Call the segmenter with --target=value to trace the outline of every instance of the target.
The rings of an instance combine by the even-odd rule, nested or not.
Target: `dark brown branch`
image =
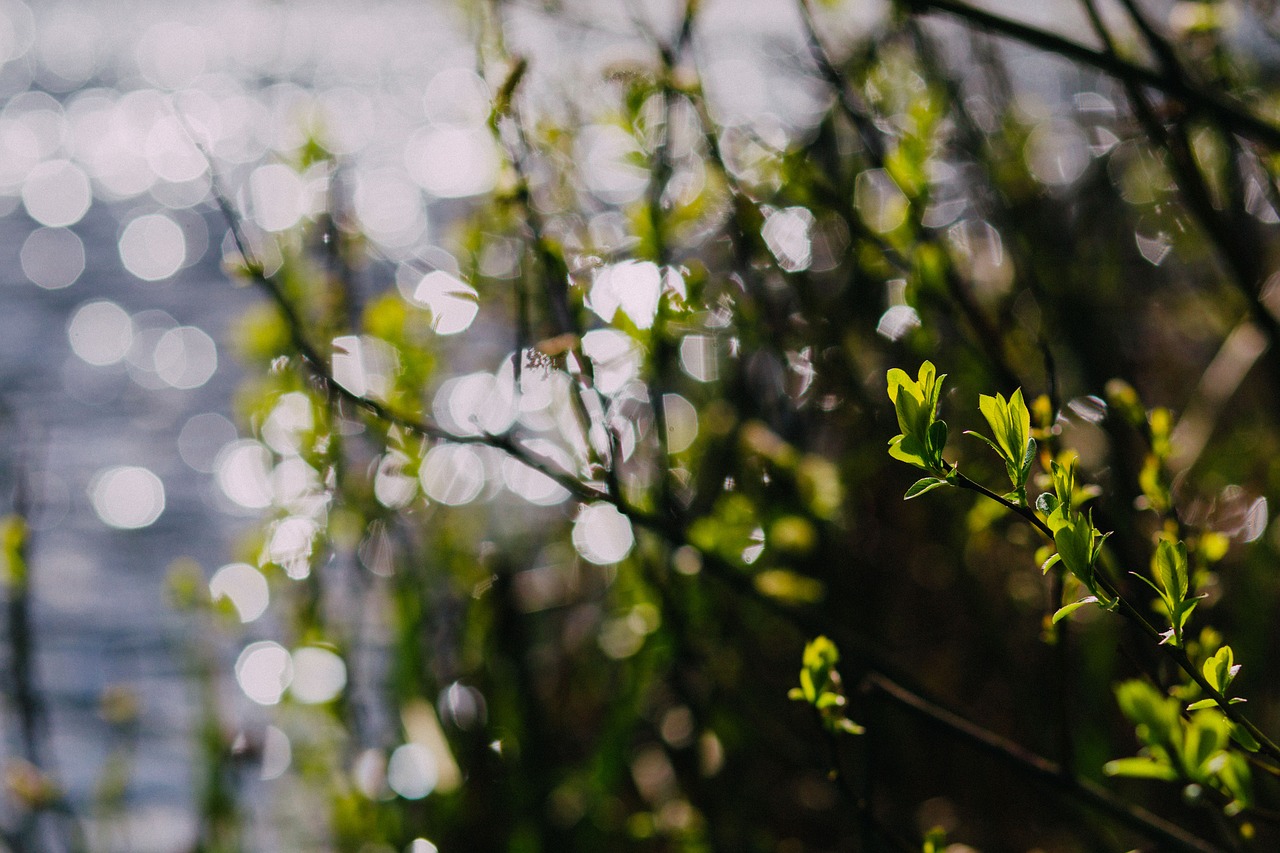
[[[978,27],[1094,68],[1118,79],[1154,89],[1191,109],[1203,112],[1231,131],[1273,149],[1280,148],[1280,127],[1249,112],[1241,105],[1219,94],[1199,88],[1184,80],[1176,80],[1166,74],[1126,60],[1112,52],[1091,48],[1050,32],[953,0],[912,0],[908,7],[917,14],[940,13],[956,18],[971,26]]]
[[[1176,825],[1140,807],[1118,798],[1106,789],[1086,779],[1077,778],[1064,771],[1062,767],[907,690],[892,681],[877,674],[870,674],[868,684],[899,705],[912,711],[933,725],[954,733],[984,752],[1012,764],[1020,770],[1102,812],[1128,828],[1162,844],[1162,849],[1211,853],[1219,849]]]

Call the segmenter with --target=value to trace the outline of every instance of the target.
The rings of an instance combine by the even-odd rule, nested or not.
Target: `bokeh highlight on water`
[[[241,372],[229,350],[228,330],[258,294],[232,285],[222,267],[235,251],[211,197],[215,179],[253,232],[265,262],[272,263],[270,238],[323,211],[337,189],[371,246],[377,271],[411,303],[428,308],[441,338],[468,336],[468,352],[434,396],[432,415],[455,433],[499,432],[515,421],[551,432],[567,407],[563,376],[526,373],[518,389],[502,344],[483,335],[483,306],[439,241],[445,225],[498,181],[503,157],[487,126],[491,92],[478,72],[473,33],[462,5],[445,2],[327,3],[72,3],[47,6],[2,0],[0,14],[0,272],[5,307],[0,338],[0,395],[7,410],[4,473],[11,483],[21,470],[32,482],[34,599],[38,670],[60,775],[74,804],[88,801],[111,748],[99,707],[103,693],[124,688],[139,699],[140,733],[121,850],[180,850],[194,834],[192,725],[198,701],[187,677],[194,629],[165,599],[165,578],[175,557],[197,559],[215,597],[227,597],[250,633],[224,656],[218,679],[231,718],[261,747],[248,784],[265,784],[288,770],[291,745],[266,712],[287,693],[302,703],[328,701],[346,684],[344,661],[324,648],[287,649],[275,640],[268,584],[257,567],[232,559],[236,539],[272,507],[292,508],[268,533],[267,553],[293,577],[305,575],[315,525],[313,470],[290,455],[309,416],[306,400],[283,398],[262,427],[263,444],[237,429],[229,413]],[[776,148],[824,114],[831,96],[804,63],[791,5],[752,2],[749,16],[726,0],[705,4],[699,37],[711,58],[703,79],[720,120]],[[550,115],[566,108],[570,89],[586,114],[596,107],[590,85],[642,44],[623,5],[555,16],[511,3],[509,42],[540,68],[535,83]],[[552,480],[487,448],[440,444],[428,452],[417,480],[403,476],[393,455],[383,459],[375,483],[378,500],[394,509],[418,495],[447,506],[503,496],[536,507],[559,506],[569,494]],[[603,122],[584,127],[574,147],[586,188],[608,206],[643,194],[648,178],[631,161],[636,141]],[[661,292],[684,284],[653,264],[622,261],[600,270],[586,305],[606,324],[619,312],[641,329],[652,323]],[[635,542],[629,522],[608,504],[592,504],[576,514],[571,542],[585,561],[606,566],[625,557]],[[623,393],[640,368],[640,355],[625,333],[600,327],[582,339],[601,394]],[[354,336],[333,341],[335,379],[358,394],[373,393],[396,357],[371,338]],[[786,269],[813,264],[811,215],[799,209],[769,212],[763,236]],[[392,751],[385,768],[388,784],[403,797],[425,796],[450,771],[412,742]],[[697,435],[698,416],[686,399],[672,393],[662,400],[671,448],[687,448]],[[715,338],[691,333],[680,345],[681,365],[698,382],[716,380]],[[298,170],[290,163],[312,134],[343,164]],[[869,172],[858,204],[897,216],[890,189]],[[516,259],[496,241],[484,260],[486,276],[510,275]],[[528,448],[568,469],[573,447],[535,439]],[[606,209],[591,224],[603,243],[619,225]],[[848,15],[851,30],[885,12],[880,3]],[[622,631],[607,644],[624,657],[638,634]],[[11,709],[5,709],[6,755],[17,754]],[[648,9],[658,23],[671,11],[656,2]]]

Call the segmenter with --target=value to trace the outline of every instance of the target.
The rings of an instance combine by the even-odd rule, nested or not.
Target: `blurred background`
[[[0,3],[0,470],[9,512],[27,517],[26,576],[7,578],[1,826],[14,850],[573,849],[862,849],[870,846],[830,777],[821,732],[788,700],[806,634],[766,603],[825,614],[982,725],[1101,779],[1102,762],[1134,751],[1132,727],[1113,711],[1109,684],[1140,671],[1174,677],[1102,614],[1086,614],[1066,664],[1042,637],[1051,591],[1036,567],[1033,535],[987,505],[945,493],[901,504],[912,474],[883,453],[894,428],[883,371],[931,358],[953,376],[954,431],[975,426],[978,393],[1045,395],[1053,443],[1077,449],[1122,563],[1141,568],[1159,521],[1141,479],[1143,430],[1114,417],[1116,377],[1173,414],[1172,517],[1207,536],[1202,615],[1233,638],[1259,725],[1280,723],[1272,624],[1280,594],[1266,497],[1279,483],[1269,267],[1280,215],[1267,152],[1191,115],[1188,132],[1218,211],[1239,212],[1257,251],[1248,288],[1180,193],[1185,185],[1114,77],[947,14],[911,15],[886,3],[705,0],[692,13],[676,2],[334,2]],[[981,850],[1120,849],[1134,838],[905,715],[867,704],[888,745],[850,750],[883,786],[867,793],[894,836],[916,839],[934,825]],[[680,520],[682,540],[671,542],[483,443],[429,443],[325,402],[239,253],[220,196],[265,273],[287,283],[342,389],[420,411],[454,436],[512,435],[572,478],[604,487],[603,457],[637,506]],[[1280,49],[1265,5],[1142,3],[1202,84],[1271,115]],[[1103,52],[1085,5],[990,3],[981,8]],[[529,286],[549,245],[572,288],[573,330]],[[1157,60],[1121,4],[1103,4],[1101,18],[1136,62]],[[753,592],[748,607],[704,578],[698,551],[728,563]],[[1175,815],[1181,793],[1124,781],[1119,791]],[[513,115],[502,104],[514,58],[528,61]],[[296,283],[318,268],[342,289]],[[1046,721],[1067,713],[1075,742]]]

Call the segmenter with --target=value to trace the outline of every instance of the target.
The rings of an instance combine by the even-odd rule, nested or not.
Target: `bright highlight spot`
[[[424,798],[434,790],[438,781],[439,773],[435,757],[428,747],[416,743],[402,744],[391,755],[387,768],[387,783],[394,792],[405,799],[415,800]]]
[[[127,270],[138,278],[148,281],[157,281],[170,277],[179,270],[186,259],[186,242],[182,229],[168,216],[161,214],[148,214],[134,219],[126,226],[119,240],[118,247],[122,262]]]
[[[630,521],[611,504],[603,502],[596,502],[583,508],[574,523],[572,531],[572,541],[579,554],[589,562],[599,565],[615,564],[626,557],[634,545],[634,536]]]
[[[202,386],[211,378],[217,367],[217,355],[216,346],[212,338],[199,328],[188,326],[183,326],[165,332],[156,345],[154,352],[155,371],[164,382],[174,388],[187,390]]]
[[[68,328],[68,335],[72,351],[84,361],[94,366],[104,366],[117,363],[127,355],[133,343],[134,331],[131,317],[118,305],[105,299],[82,305],[73,316]]]
[[[651,327],[657,312],[662,286],[662,278],[658,267],[651,262],[626,261],[605,267],[596,273],[590,292],[590,307],[606,322],[612,322],[617,311],[622,310],[639,329],[647,329]]]
[[[480,494],[485,482],[485,474],[483,462],[475,450],[467,446],[454,444],[439,444],[429,451],[421,467],[420,478],[424,491],[432,499],[444,505],[461,505],[471,502]]]
[[[43,225],[51,227],[65,227],[77,223],[88,210],[92,201],[92,193],[88,177],[79,167],[66,160],[52,160],[40,164],[32,169],[23,185],[22,200],[28,214]]]
[[[83,243],[74,232],[61,228],[39,228],[31,233],[24,242],[20,252],[20,260],[23,271],[30,280],[39,287],[49,290],[61,289],[73,284],[83,272],[85,267],[85,256]]]
[[[290,653],[276,642],[261,641],[249,644],[240,654],[234,668],[237,681],[242,690],[249,699],[261,705],[273,705],[278,704],[293,678],[293,668]]]
[[[272,503],[272,492],[270,479],[271,459],[269,451],[255,440],[242,440],[226,446],[215,461],[216,478],[219,486],[225,495],[236,504],[247,509],[264,509]]]
[[[504,481],[508,489],[525,500],[536,505],[547,506],[559,504],[569,496],[569,492],[550,477],[512,457],[506,457],[503,462],[502,472]],[[564,450],[546,440],[536,439],[527,442],[525,446],[532,453],[548,462],[551,469],[569,472],[573,470],[572,461]]]
[[[342,658],[327,649],[316,647],[302,647],[293,652],[294,677],[290,687],[291,695],[300,702],[307,704],[317,704],[331,701],[339,695],[347,683],[347,670]]]
[[[228,599],[236,609],[242,623],[249,623],[260,617],[265,611],[269,602],[269,589],[266,579],[259,570],[245,563],[233,563],[222,567],[212,577],[209,584],[210,595],[213,600]]]
[[[96,513],[106,525],[119,529],[136,529],[149,526],[156,521],[165,508],[165,496],[163,484],[158,477],[146,468],[131,466],[121,466],[108,469],[95,477],[91,489],[91,498]]]
[[[603,394],[610,395],[617,393],[637,375],[640,365],[641,355],[633,340],[625,333],[612,329],[596,329],[585,334],[582,339],[583,353],[594,362],[594,376],[596,389]]]
[[[274,232],[284,231],[296,224],[305,213],[304,183],[296,171],[283,164],[268,164],[258,168],[250,175],[249,188],[253,219],[264,230]]]
[[[432,314],[432,327],[438,335],[452,335],[467,330],[478,312],[478,294],[475,289],[448,273],[438,270],[426,274],[419,282],[411,297],[412,301],[430,310]]]
[[[269,725],[264,731],[260,772],[260,780],[269,781],[278,778],[286,772],[291,764],[292,756],[291,742],[287,734],[277,727]]]
[[[696,409],[686,398],[677,394],[667,394],[662,397],[666,424],[667,452],[672,453],[679,453],[689,448],[697,437],[698,429],[698,419]]]
[[[404,158],[406,167],[414,182],[432,195],[441,198],[455,198],[473,196],[491,190],[495,184],[500,162],[490,132],[485,127],[469,128],[448,127],[421,131],[406,143]]]

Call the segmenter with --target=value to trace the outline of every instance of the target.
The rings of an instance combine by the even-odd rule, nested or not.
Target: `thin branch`
[[[1094,68],[1116,78],[1159,91],[1189,108],[1203,112],[1233,132],[1273,149],[1280,149],[1280,127],[1247,111],[1245,107],[1221,95],[1172,78],[1165,74],[1126,60],[1114,53],[1085,46],[1056,34],[953,0],[909,0],[908,9],[917,14],[939,13],[957,18],[969,25],[984,29]]]
[[[1103,787],[1091,781],[1070,776],[1062,767],[907,690],[878,674],[870,674],[867,682],[896,704],[911,710],[931,723],[958,735],[983,751],[1014,765],[1023,772],[1101,811],[1127,827],[1161,843],[1163,849],[1204,853],[1215,853],[1218,849],[1176,825],[1140,807],[1119,798]]]

